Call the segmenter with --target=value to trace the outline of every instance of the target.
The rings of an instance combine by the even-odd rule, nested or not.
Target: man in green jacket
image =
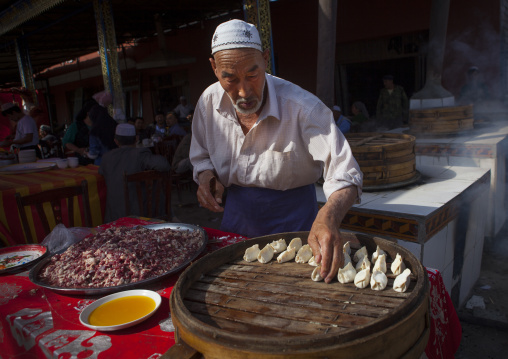
[[[377,105],[377,110],[376,114],[379,126],[389,129],[400,127],[408,121],[408,114],[409,106],[408,99],[404,90],[403,87],[393,84],[393,75],[387,75],[383,77],[384,88],[381,90]]]

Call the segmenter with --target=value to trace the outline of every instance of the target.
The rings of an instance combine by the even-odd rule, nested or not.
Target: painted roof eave
[[[42,13],[58,4],[62,3],[67,0],[20,0],[11,5],[7,9],[0,13],[0,36],[5,34],[33,18],[38,16]]]

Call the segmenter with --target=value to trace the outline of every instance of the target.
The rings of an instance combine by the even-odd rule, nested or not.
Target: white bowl
[[[103,331],[113,331],[131,327],[151,317],[158,309],[161,303],[161,296],[157,293],[153,291],[141,289],[142,290],[130,290],[112,294],[102,298],[87,306],[81,313],[79,317],[80,322],[85,326],[94,330]],[[149,313],[135,320],[121,324],[108,326],[97,326],[89,323],[89,317],[96,308],[109,301],[128,296],[145,296],[155,300],[155,308]]]
[[[74,168],[78,166],[79,164],[79,159],[76,157],[68,157],[67,160],[69,167]]]
[[[67,159],[60,159],[56,161],[58,168],[63,169],[67,168],[68,164]]]

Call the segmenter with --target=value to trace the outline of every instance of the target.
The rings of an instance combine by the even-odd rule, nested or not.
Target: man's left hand
[[[331,195],[327,202],[319,212],[313,224],[308,238],[308,242],[312,249],[317,263],[321,263],[321,275],[324,279],[326,283],[330,283],[344,263],[343,250],[343,240],[341,236],[339,228],[343,218],[356,199],[357,195],[357,190],[355,186],[350,186],[335,192]]]

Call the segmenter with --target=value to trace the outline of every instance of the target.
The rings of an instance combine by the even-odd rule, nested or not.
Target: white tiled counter
[[[506,175],[505,161],[508,144],[508,124],[506,120],[495,123],[456,135],[425,137],[416,135],[416,165],[462,166],[469,167],[479,167],[491,170],[491,191],[489,195],[488,217],[486,233],[487,237],[494,238],[502,227],[507,217],[507,210],[504,203],[505,197]],[[408,130],[406,127],[389,131],[393,133],[401,133]]]
[[[448,166],[420,166],[416,167],[422,176],[421,182],[407,187],[393,190],[363,193],[361,203],[353,206],[344,218],[341,228],[374,235],[396,239],[398,244],[410,250],[425,266],[437,269],[441,272],[446,287],[456,305],[461,305],[466,298],[479,276],[485,234],[490,184],[490,169]],[[321,186],[316,186],[318,202],[326,202]]]

